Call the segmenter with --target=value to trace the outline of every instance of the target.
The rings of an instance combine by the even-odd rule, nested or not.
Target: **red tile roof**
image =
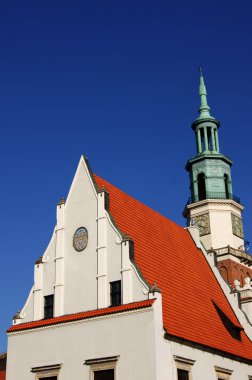
[[[5,380],[6,378],[6,371],[4,370],[5,371],[0,371],[0,380]]]
[[[97,317],[130,311],[147,308],[151,307],[154,301],[154,299],[150,300],[142,301],[123,305],[111,307],[89,311],[73,314],[46,319],[14,325],[8,329],[7,333],[10,333],[20,331],[27,330],[49,326],[59,324],[81,320],[94,318]]]
[[[135,262],[139,266],[144,277],[149,284],[157,283],[158,287],[162,289],[163,315],[164,326],[168,334],[243,358],[252,360],[252,343],[243,330],[227,299],[222,290],[201,250],[196,247],[188,231],[133,198],[99,177],[95,175],[94,177],[97,185],[101,190],[104,186],[110,196],[110,212],[117,226],[124,234],[128,234],[134,240]]]

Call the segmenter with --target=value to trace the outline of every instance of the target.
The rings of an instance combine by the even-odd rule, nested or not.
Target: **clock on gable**
[[[87,246],[88,242],[88,232],[86,228],[84,227],[79,227],[75,232],[73,238],[73,246],[76,251],[79,252],[83,251]]]

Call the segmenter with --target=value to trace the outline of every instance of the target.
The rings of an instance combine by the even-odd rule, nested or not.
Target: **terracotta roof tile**
[[[98,317],[115,314],[117,313],[121,313],[134,310],[147,308],[152,306],[154,299],[150,300],[131,303],[123,305],[105,308],[89,311],[57,317],[30,322],[20,324],[11,326],[6,333],[10,333],[20,331],[27,330],[44,327],[52,325],[60,324],[70,322]]]
[[[117,226],[124,234],[128,234],[134,240],[135,262],[140,268],[144,277],[149,284],[157,283],[157,285],[162,291],[164,327],[169,334],[181,338],[246,359],[252,360],[252,343],[244,332],[238,320],[202,252],[195,245],[188,231],[123,192],[98,176],[94,175],[95,180],[100,190],[104,187],[109,192],[110,200],[110,212]]]
[[[6,378],[6,371],[0,371],[0,380],[5,380]]]

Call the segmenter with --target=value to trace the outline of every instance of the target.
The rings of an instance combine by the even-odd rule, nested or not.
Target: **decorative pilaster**
[[[218,132],[219,131],[215,130],[215,134],[216,146],[217,152],[220,152],[219,141],[218,136]]]
[[[98,308],[103,308],[108,306],[108,291],[107,286],[108,288],[107,279],[107,223],[105,203],[106,201],[106,194],[105,188],[103,192],[102,190],[98,195],[98,209],[97,228],[98,232],[97,253],[97,292],[98,296],[97,305]]]
[[[55,266],[55,283],[54,288],[55,292],[54,299],[54,316],[59,316],[63,315],[64,311],[64,216],[65,200],[61,199],[57,206],[57,224],[55,232],[56,234],[56,243]]]
[[[42,291],[43,279],[43,265],[42,258],[40,258],[35,262],[34,273],[34,287],[33,294],[34,302],[33,319],[35,320],[39,320],[43,318],[44,317],[43,312],[43,295]]]
[[[202,151],[201,134],[200,129],[198,129],[196,133],[197,133],[197,147],[198,149],[197,148],[198,153],[201,153]]]
[[[122,303],[125,304],[132,302],[132,283],[131,274],[132,272],[130,262],[130,244],[134,244],[131,240],[126,238],[122,242],[122,267],[121,271],[122,275]]]

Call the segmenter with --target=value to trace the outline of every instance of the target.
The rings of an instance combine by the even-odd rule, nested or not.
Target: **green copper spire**
[[[197,120],[208,119],[214,119],[210,114],[210,107],[208,106],[207,99],[207,93],[202,72],[202,67],[199,68],[200,72],[200,82],[199,91],[200,101],[199,116],[197,119]]]
[[[207,93],[202,72],[202,68],[200,66],[200,80],[199,93],[200,99],[199,116],[192,124],[192,128],[195,134],[196,142],[196,155],[187,162],[186,169],[190,174],[191,203],[193,203],[207,199],[233,199],[231,176],[231,171],[232,161],[228,157],[223,155],[220,151],[218,133],[218,129],[220,125],[219,121],[210,115],[210,108],[207,102]]]

